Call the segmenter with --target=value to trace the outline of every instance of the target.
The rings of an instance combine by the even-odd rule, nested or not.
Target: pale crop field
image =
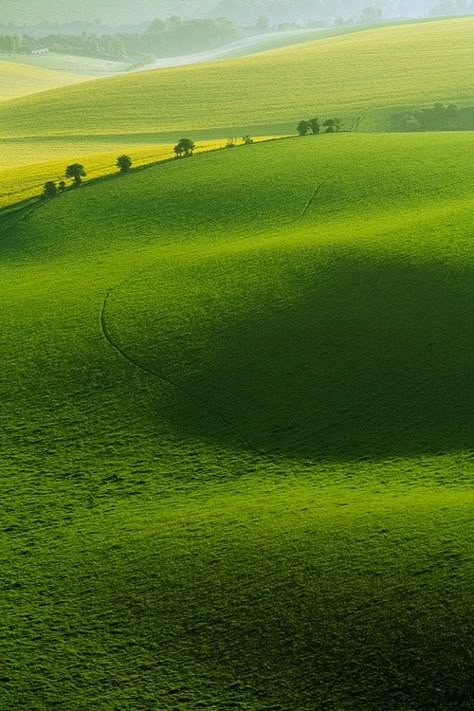
[[[247,132],[259,134],[289,133],[300,118],[333,114],[344,118],[349,126],[354,117],[361,116],[370,128],[372,113],[399,106],[441,102],[468,103],[474,101],[472,66],[474,39],[474,18],[460,18],[442,21],[383,27],[274,50],[246,57],[198,65],[145,72],[99,80],[101,84],[89,83],[3,104],[0,108],[0,131],[4,137],[56,135],[127,135],[153,134],[167,141],[169,132],[198,131],[200,138],[212,138],[220,130],[227,136]]]
[[[2,101],[68,85],[85,81],[85,77],[58,71],[54,71],[40,67],[28,66],[9,61],[2,61],[0,55],[0,101]]]
[[[88,78],[104,76],[109,76],[118,73],[127,72],[128,66],[126,63],[96,58],[62,54],[52,52],[45,56],[36,56],[20,54],[10,54],[0,53],[0,60],[40,69],[44,69],[73,74]]]
[[[75,162],[83,164],[87,172],[86,181],[118,172],[116,164],[118,156],[126,154],[132,158],[134,168],[168,160],[175,157],[173,150],[174,144],[143,144],[124,141],[76,140],[71,141],[32,141],[20,142],[10,141],[0,144],[0,154],[4,168],[0,175],[0,208],[41,195],[45,182],[51,180],[58,182],[64,179],[69,184],[65,177],[66,166]],[[225,147],[227,140],[217,139],[197,142],[195,154]],[[255,142],[270,140],[279,137],[259,136],[254,138]]]

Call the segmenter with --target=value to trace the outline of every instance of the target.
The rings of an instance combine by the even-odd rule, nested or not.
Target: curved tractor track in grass
[[[233,421],[222,412],[216,408],[212,401],[184,387],[163,372],[149,366],[129,354],[112,328],[107,315],[110,301],[115,289],[116,290],[135,278],[155,269],[159,264],[159,260],[151,265],[130,275],[115,287],[110,287],[105,294],[100,315],[100,325],[103,336],[110,346],[132,367],[136,368],[146,375],[157,379],[173,388],[187,398],[193,399],[202,404],[211,415],[222,422],[229,431],[233,431],[242,445],[249,450],[261,455],[267,454],[251,442],[250,438],[244,435]],[[324,183],[318,183],[300,212],[296,217],[286,221],[280,221],[277,226],[294,224],[304,219],[324,185]],[[252,236],[266,233],[272,227],[268,227],[252,234]],[[250,238],[247,236],[238,241]]]
[[[112,348],[132,367],[136,368],[148,376],[155,378],[177,390],[187,398],[191,398],[196,400],[206,408],[213,417],[220,419],[229,430],[234,431],[238,439],[247,449],[258,452],[251,442],[242,433],[237,430],[236,425],[232,422],[222,413],[216,410],[212,403],[201,396],[188,390],[162,372],[151,368],[143,364],[137,359],[130,356],[120,342],[117,336],[115,336],[112,329],[107,320],[107,309],[113,290],[111,287],[107,292],[103,302],[100,318],[101,329],[104,337]]]

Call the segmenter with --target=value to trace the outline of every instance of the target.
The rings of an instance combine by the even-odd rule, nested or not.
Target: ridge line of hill
[[[0,208],[0,222],[2,217],[17,213],[30,207],[34,210],[35,206],[39,206],[38,203],[42,204],[45,200],[41,194],[17,201]],[[127,174],[137,173],[138,172],[176,161],[176,157],[163,158],[131,167]],[[106,174],[88,178],[80,184],[80,189],[108,180],[123,178],[126,177],[120,171],[110,174]],[[254,140],[254,144],[261,143],[268,143],[288,139],[299,137],[295,135],[282,135]],[[218,147],[204,148],[192,157],[194,159],[201,155],[227,150],[227,146],[223,145]],[[75,185],[71,185],[65,188],[64,193],[79,189]],[[232,146],[234,148],[243,148],[245,144]],[[54,198],[49,199],[59,199],[60,193]],[[38,185],[38,188],[42,187],[43,183]]]

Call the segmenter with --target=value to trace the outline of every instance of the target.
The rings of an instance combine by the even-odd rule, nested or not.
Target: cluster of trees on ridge
[[[122,29],[105,25],[102,20],[75,22],[62,24],[43,22],[37,25],[0,25],[0,52],[28,54],[35,50],[47,48],[52,52],[106,59],[141,64],[153,61],[156,57],[173,56],[209,50],[235,41],[247,35],[272,31],[285,31],[307,27],[324,27],[375,23],[398,17],[442,16],[474,13],[474,0],[420,0],[416,3],[406,0],[379,0],[371,3],[366,0],[338,0],[331,3],[326,0],[237,0],[221,0],[214,10],[201,13],[194,17],[173,15],[165,19],[158,18],[140,25],[134,24],[135,16],[130,14],[130,24]],[[181,2],[180,13],[186,9]]]
[[[72,180],[72,184],[70,187],[79,187],[87,175],[84,165],[80,163],[74,163],[67,166],[65,173],[65,177]],[[180,159],[193,157],[196,146],[195,142],[189,138],[181,138],[173,149],[176,159]],[[49,180],[44,184],[42,198],[51,198],[65,191],[68,186],[64,180],[58,181]],[[131,170],[133,163],[132,159],[129,155],[123,154],[117,158],[116,166],[121,174],[126,174]],[[249,145],[254,143],[254,140],[249,134],[241,138],[241,145]],[[232,148],[238,145],[237,139],[230,137],[224,147],[227,148]]]
[[[433,131],[451,131],[474,130],[474,107],[461,108],[456,104],[448,104],[436,103],[431,107],[417,108],[392,115],[390,127],[392,131],[408,131],[412,132]]]
[[[150,61],[159,56],[172,56],[208,50],[233,42],[243,37],[245,33],[236,21],[231,18],[207,19],[184,19],[180,17],[171,17],[166,20],[156,19],[142,32],[121,32],[110,34],[101,34],[82,32],[78,34],[68,34],[54,33],[38,37],[27,34],[0,34],[0,52],[29,54],[35,50],[46,48],[51,52],[121,61]]]
[[[65,177],[71,179],[73,187],[78,187],[82,184],[83,180],[87,175],[84,165],[80,163],[74,163],[67,166],[65,173]],[[64,192],[68,187],[64,179],[58,182],[50,180],[45,183],[43,189],[42,197],[47,198],[55,197],[59,193]],[[130,172],[133,162],[129,155],[122,155],[117,158],[116,165],[120,173],[124,174]]]
[[[325,129],[325,133],[337,133],[342,129],[343,123],[340,118],[329,118],[323,121],[318,118],[314,118],[307,120],[301,120],[298,124],[296,128],[297,131],[300,136],[313,135],[321,134],[323,128]]]

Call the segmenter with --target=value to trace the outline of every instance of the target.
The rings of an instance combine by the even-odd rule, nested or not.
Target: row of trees
[[[181,138],[173,149],[176,159],[188,158],[193,156],[196,149],[196,144],[191,138]],[[65,173],[65,177],[71,179],[73,187],[79,187],[82,183],[83,179],[87,174],[84,166],[80,163],[74,163],[67,166]],[[43,191],[43,197],[48,198],[54,197],[59,193],[64,192],[68,186],[64,180],[58,182],[54,181],[48,181],[44,184]],[[117,158],[116,165],[120,173],[124,174],[129,172],[133,164],[131,157],[125,154]],[[253,138],[247,135],[242,138],[242,145],[253,144]],[[229,148],[237,145],[236,139],[228,139],[225,147]]]
[[[0,52],[13,53],[31,53],[34,49],[47,48],[53,52],[108,59],[135,62],[150,61],[159,56],[173,56],[209,50],[236,41],[246,34],[235,20],[229,18],[189,20],[178,17],[172,17],[167,20],[155,19],[146,30],[141,32],[120,32],[105,34],[82,32],[78,34],[70,34],[56,33],[35,37],[28,34],[0,35]]]
[[[65,171],[65,177],[71,179],[73,187],[78,187],[82,184],[83,178],[87,176],[87,175],[84,165],[77,163],[69,164]],[[59,193],[64,192],[68,187],[65,181],[63,180],[58,182],[54,181],[48,181],[44,184],[43,191],[43,197],[48,198],[54,197]],[[116,165],[120,173],[124,174],[130,172],[133,162],[129,155],[122,155],[117,158]]]
[[[340,131],[343,125],[341,119],[337,118],[329,118],[323,121],[317,118],[306,120],[301,120],[297,126],[297,131],[300,136],[315,135],[321,133],[323,128],[325,129],[324,133],[336,133]]]
[[[173,149],[176,159],[189,158],[193,156],[196,149],[196,144],[191,138],[181,138]],[[79,187],[87,175],[84,165],[80,163],[74,163],[67,166],[65,173],[65,177],[72,180],[72,187]],[[64,180],[58,182],[50,180],[45,183],[43,189],[43,198],[52,198],[66,190],[68,186]],[[303,135],[311,133],[315,134],[320,132],[320,124],[318,119],[313,119],[309,121],[303,121],[298,124],[298,134]],[[116,166],[121,174],[125,174],[129,172],[132,167],[133,162],[130,156],[123,154],[117,158]],[[321,125],[326,126],[326,132],[334,132],[339,130],[341,123],[339,119],[329,119]],[[250,145],[254,143],[254,139],[249,135],[244,135],[241,140],[241,145]],[[232,148],[239,145],[237,139],[233,138],[229,138],[225,144],[225,148]]]

